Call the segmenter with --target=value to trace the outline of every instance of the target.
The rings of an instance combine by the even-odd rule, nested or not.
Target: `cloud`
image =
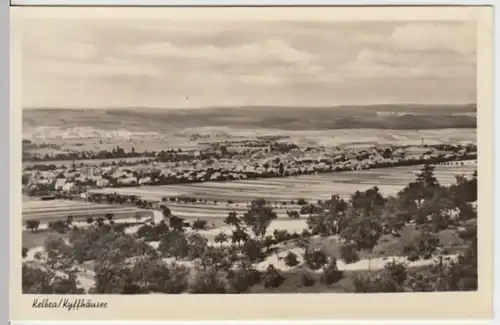
[[[304,79],[315,78],[324,68],[315,62],[315,56],[311,54],[292,47],[285,41],[274,38],[258,42],[254,42],[240,45],[224,46],[216,46],[208,44],[201,44],[193,46],[178,46],[169,42],[161,42],[147,43],[130,47],[125,51],[129,58],[143,62],[154,61],[158,64],[171,65],[177,65],[176,69],[167,69],[170,75],[174,74],[180,77],[187,74],[189,70],[195,70],[198,76],[205,75],[211,76],[225,74],[230,79],[241,81],[245,84],[268,86],[277,86]]]
[[[395,28],[390,36],[389,40],[397,48],[420,51],[445,50],[455,51],[461,53],[474,53],[476,50],[476,30],[475,25],[470,23],[457,25],[448,25],[425,23],[427,24],[410,24]]]
[[[336,71],[344,78],[348,79],[359,78],[357,79],[368,78],[372,79],[395,78],[452,78],[450,79],[465,78],[474,80],[476,66],[459,56],[453,56],[449,55],[444,58],[434,55],[431,56],[416,52],[400,51],[386,51],[362,50],[357,54],[353,60],[337,67]]]
[[[212,106],[222,104],[264,104],[317,105],[340,102],[418,100],[471,100],[475,92],[475,30],[473,24],[400,22],[368,23],[289,23],[282,26],[276,22],[246,23],[217,24],[185,23],[179,28],[177,24],[146,20],[71,21],[61,19],[33,23],[23,37],[23,74],[25,86],[24,99],[29,106],[62,105],[120,106],[141,105],[179,107]]]
[[[236,46],[217,47],[212,45],[202,45],[187,47],[179,47],[169,42],[147,43],[132,47],[128,50],[130,54],[145,58],[161,59],[178,58],[184,58],[206,60],[214,63],[223,64],[234,63],[255,65],[269,63],[286,63],[307,62],[312,60],[313,56],[308,53],[297,50],[292,47],[284,41],[276,39],[272,39],[265,41],[252,43]]]
[[[131,77],[135,76],[139,77],[144,76],[158,76],[158,70],[153,66],[128,60],[108,58],[104,58],[96,62],[68,61],[63,61],[52,59],[39,59],[27,62],[23,71],[29,75],[48,76],[77,77],[87,77],[96,78],[112,76],[120,77],[126,76]]]
[[[68,60],[83,61],[92,59],[98,57],[98,50],[94,44],[72,41],[64,42],[64,46],[54,46],[44,38],[39,39],[29,38],[25,41],[24,48],[24,55],[28,56],[35,55],[39,58],[59,59]]]

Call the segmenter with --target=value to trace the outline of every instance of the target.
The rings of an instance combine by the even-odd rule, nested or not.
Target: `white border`
[[[163,0],[131,0],[127,1],[111,0],[12,0],[10,5],[21,6],[55,6],[59,5],[70,6],[198,6],[259,6],[266,5],[283,6],[312,5],[455,5],[496,5],[496,0],[442,0],[438,1],[424,0],[416,1],[394,0],[388,1],[366,0],[362,1],[356,0],[349,1],[321,0],[304,1],[278,0],[261,1],[257,0],[236,1],[224,0],[215,1],[211,0],[188,1],[177,0],[173,1]],[[2,84],[0,88],[3,111],[0,120],[0,130],[3,139],[8,139],[9,131],[9,112],[7,108],[9,104],[9,74],[4,72],[9,71],[9,35],[8,28],[0,28],[4,54],[0,56]],[[8,183],[4,181],[1,185],[0,200],[4,201],[0,206],[2,216],[0,226],[4,229],[9,229],[8,223],[9,207],[10,200],[9,195],[10,189]],[[0,236],[0,246],[6,254],[0,254],[5,262],[1,274],[7,284],[9,279],[8,274],[9,236]],[[496,168],[500,157],[500,148],[498,138],[499,132],[494,129],[494,142],[492,150],[494,151],[494,163]],[[4,294],[0,298],[2,302],[0,314],[9,321],[8,314],[8,290],[2,290]],[[0,12],[0,22],[8,26],[8,0],[1,2],[5,5]],[[4,180],[9,178],[8,160],[3,158],[0,162],[0,170]],[[499,300],[500,284],[494,280],[495,296],[494,302],[495,310],[499,311]],[[499,33],[497,24],[495,22],[495,52],[499,52]],[[498,83],[494,82],[494,109],[498,106],[497,96],[499,88]],[[365,323],[384,324],[388,322],[361,322],[343,321],[336,324],[360,324]],[[499,173],[494,170],[494,188],[496,192],[500,178]],[[1,152],[9,152],[9,141],[1,141],[2,148]],[[498,254],[494,254],[494,263],[495,271],[499,269],[500,261]],[[48,322],[12,322],[12,324],[26,325],[31,324],[44,324]],[[106,323],[155,324],[159,322],[108,322]],[[394,324],[420,324],[424,322],[395,321]],[[494,76],[496,81],[499,75],[498,65],[494,63]],[[499,12],[495,6],[494,22],[500,21]],[[306,324],[316,325],[328,323],[326,321],[311,321]],[[496,233],[500,233],[500,223],[495,220],[494,225]],[[500,247],[500,239],[494,236],[494,247]],[[305,322],[290,321],[288,322],[273,322],[287,324],[300,324]],[[80,324],[99,324],[99,322],[72,322]],[[495,201],[494,216],[498,215],[497,201]],[[495,122],[498,123],[499,115],[493,111]],[[168,322],[172,324],[187,324],[193,322]],[[208,324],[220,324],[229,322],[204,322]],[[242,324],[254,324],[257,322],[238,322]],[[485,322],[473,321],[474,324],[494,322]],[[65,324],[67,322],[50,322],[50,324],[57,323]],[[6,288],[9,286],[0,284],[0,288]],[[445,322],[449,324],[456,322]]]
[[[407,6],[416,5],[447,5],[451,6],[462,5],[472,5],[476,6],[485,5],[493,5],[497,2],[494,0],[437,0],[387,0],[383,1],[377,0],[337,0],[311,0],[307,1],[301,0],[238,0],[175,0],[79,0],[11,0],[11,5],[16,6],[115,6],[312,6],[317,5],[330,6],[334,5],[349,6],[367,6],[371,5],[388,6],[403,5]]]

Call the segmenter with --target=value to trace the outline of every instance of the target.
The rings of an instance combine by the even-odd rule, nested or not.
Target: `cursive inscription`
[[[83,298],[74,299],[62,298],[58,300],[52,300],[48,298],[34,298],[32,304],[32,308],[61,308],[66,309],[69,311],[75,311],[80,309],[97,308],[108,308],[108,302],[102,302],[94,301],[90,299],[81,299]]]

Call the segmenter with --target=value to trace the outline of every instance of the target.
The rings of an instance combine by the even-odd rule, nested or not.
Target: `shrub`
[[[59,233],[65,233],[68,229],[69,231],[69,227],[67,223],[68,222],[66,222],[62,220],[56,220],[58,221],[49,222],[48,227],[49,225],[49,228]]]
[[[285,278],[280,274],[278,270],[275,269],[273,265],[269,265],[265,273],[264,274],[264,287],[267,288],[276,288],[280,286],[284,282]]]
[[[307,204],[308,203],[304,198],[300,198],[297,200],[297,204],[301,206],[303,206]]]
[[[357,262],[359,260],[359,256],[358,254],[356,245],[353,243],[349,243],[341,246],[340,249],[341,256],[344,262],[348,264],[349,263]]]
[[[207,225],[207,221],[205,220],[198,219],[194,221],[192,227],[193,230],[200,230],[205,229],[206,225]]]
[[[23,258],[27,257],[28,250],[29,249],[23,246],[22,249],[22,256]]]
[[[27,219],[26,224],[27,229],[29,229],[34,232],[37,231],[40,224],[40,221],[38,220],[28,220]]]
[[[385,265],[385,269],[388,273],[391,278],[399,285],[402,285],[406,280],[408,276],[408,274],[407,265],[403,262],[396,262],[394,259],[393,261],[388,263]]]
[[[379,293],[402,292],[403,288],[397,284],[398,283],[386,275],[377,275],[375,276],[356,276],[353,281],[354,292],[361,293]]]
[[[287,230],[275,230],[273,233],[276,243],[280,243],[291,239],[291,235],[289,234]]]
[[[287,266],[292,267],[293,267],[299,264],[298,257],[296,254],[290,251],[285,257],[284,260]]]
[[[92,224],[94,221],[95,220],[91,217],[87,217],[86,220],[86,221],[88,224]]]
[[[243,244],[241,248],[243,253],[250,261],[254,262],[262,260],[264,256],[262,252],[262,243],[254,239],[250,239]]]
[[[228,281],[228,293],[245,293],[249,291],[252,286],[260,282],[260,272],[252,267],[241,267],[234,271],[228,271],[227,277]]]
[[[313,270],[317,270],[324,266],[327,262],[327,258],[325,254],[325,253],[318,249],[311,252],[306,251],[304,255],[304,259],[309,268]]]
[[[405,254],[408,260],[413,262],[419,260],[420,258],[418,251],[414,249],[413,248],[408,250],[405,247]]]
[[[311,275],[305,273],[301,275],[303,276],[301,277],[303,286],[308,287],[314,286],[316,281],[315,280]]]
[[[219,272],[214,268],[210,268],[206,270],[195,270],[195,273],[189,282],[189,293],[203,294],[222,293],[226,293],[226,284],[223,280],[223,278]]]
[[[423,231],[417,236],[409,243],[405,245],[403,253],[411,262],[420,258],[427,259],[431,258],[433,254],[439,246],[439,238],[435,235],[425,231]]]
[[[469,225],[471,226],[466,226],[464,230],[459,231],[459,237],[463,240],[465,241],[472,240],[476,237],[477,237],[477,226],[475,225]]]
[[[335,283],[339,281],[343,278],[343,272],[337,269],[337,263],[336,259],[333,259],[323,270],[323,274],[321,278],[322,283],[329,285]]]
[[[300,213],[298,211],[294,210],[290,211],[287,211],[287,214],[289,218],[295,220],[300,218]]]

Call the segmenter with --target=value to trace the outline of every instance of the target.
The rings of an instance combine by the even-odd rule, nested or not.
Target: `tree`
[[[219,243],[221,246],[229,240],[227,239],[229,239],[227,234],[223,232],[219,232],[215,237],[214,239],[215,243]]]
[[[256,284],[260,282],[261,273],[252,267],[251,263],[241,263],[242,265],[238,266],[235,270],[231,270],[227,272],[228,286],[228,293],[245,293],[249,292],[251,287]]]
[[[231,239],[233,244],[237,244],[239,247],[241,244],[241,242],[245,242],[250,239],[249,235],[244,231],[244,229],[238,227],[232,231]]]
[[[188,286],[189,268],[172,263],[168,264],[158,258],[146,257],[141,257],[134,262],[131,268],[130,277],[131,282],[137,285],[142,292],[151,293],[157,293],[178,294],[186,291]]]
[[[184,233],[175,231],[173,232],[169,232],[164,235],[160,242],[158,249],[163,255],[169,257],[173,257],[176,259],[187,257],[189,253],[189,244]]]
[[[322,202],[321,206],[315,206],[314,210],[309,216],[307,221],[308,229],[314,234],[319,234],[323,236],[330,236],[338,234],[342,231],[349,222],[350,216],[349,204],[337,195],[335,195],[329,200]]]
[[[250,239],[246,241],[245,241],[242,247],[241,248],[242,252],[250,261],[255,262],[261,261],[264,257],[262,251],[263,246],[261,242],[255,239]]]
[[[205,228],[207,224],[207,221],[205,220],[198,219],[193,222],[192,230],[201,230]]]
[[[38,230],[40,223],[40,221],[38,220],[28,220],[25,222],[27,229],[28,229],[32,231],[32,232],[36,232]]]
[[[285,280],[285,279],[280,273],[273,265],[269,265],[265,273],[264,274],[264,287],[267,288],[276,288],[282,285]]]
[[[62,234],[69,230],[69,223],[68,225],[67,221],[61,220],[55,220],[57,221],[52,221],[48,223],[48,228],[54,231]]]
[[[194,234],[190,234],[187,238],[189,253],[189,255],[191,259],[198,258],[202,257],[207,247],[208,241],[207,239],[198,233],[192,233]]]
[[[417,182],[423,184],[424,187],[431,187],[439,185],[439,183],[434,174],[435,167],[434,166],[429,164],[425,164],[422,168],[416,179]]]
[[[368,216],[359,215],[351,217],[348,224],[342,231],[340,234],[340,238],[344,240],[345,242],[354,244],[357,250],[367,250],[372,251],[383,234],[383,229],[381,221],[379,217],[374,217]]]
[[[306,250],[304,254],[304,259],[309,268],[313,270],[317,270],[324,266],[327,262],[327,257],[324,252],[318,249],[316,249],[312,251]]]
[[[264,237],[269,226],[272,220],[277,219],[277,214],[273,210],[272,206],[268,204],[264,199],[258,199],[251,202],[250,209],[243,216],[243,222],[251,229],[255,236],[259,236],[262,238]]]
[[[407,280],[408,276],[408,266],[406,263],[393,260],[385,265],[385,270],[389,275],[397,284],[401,286]]]
[[[337,282],[341,280],[343,276],[343,272],[339,270],[338,269],[337,265],[337,261],[334,257],[327,266],[323,268],[323,274],[321,278],[322,282],[327,285],[329,285]]]
[[[357,245],[353,243],[345,243],[341,245],[340,250],[341,256],[344,261],[346,264],[356,262],[359,260],[359,256],[357,252]]]
[[[23,263],[22,268],[22,292],[25,294],[81,294],[86,293],[84,289],[80,287],[75,274],[71,272],[67,273],[61,271],[55,272],[45,267],[32,266],[26,263]]]
[[[113,219],[114,215],[115,214],[110,213],[106,213],[105,215],[105,219],[108,219],[106,220],[111,221]]]
[[[465,252],[461,253],[456,261],[452,260],[447,261],[442,257],[434,264],[431,271],[434,278],[431,288],[432,291],[474,291],[478,289],[478,283],[477,248],[477,236],[468,246]],[[428,285],[423,288],[427,289]]]
[[[311,287],[315,285],[316,281],[315,280],[311,275],[307,273],[303,273],[301,277],[302,282],[303,286],[307,287]]]
[[[172,215],[172,214],[171,210],[167,207],[164,207],[162,210],[162,214],[165,219],[169,219]]]
[[[295,220],[295,219],[299,219],[300,217],[300,215],[298,211],[294,210],[290,211],[287,211],[287,214],[289,218]]]
[[[44,246],[45,251],[47,254],[47,262],[52,269],[66,269],[72,266],[74,261],[73,248],[69,245],[66,242],[61,236],[57,235],[49,235],[45,241]]]
[[[273,233],[274,238],[276,243],[279,243],[284,242],[290,239],[291,237],[291,236],[286,229],[281,230],[275,229]]]
[[[298,200],[296,201],[298,205],[303,206],[309,203],[303,198],[298,198],[300,199],[296,199]]]
[[[286,255],[284,259],[287,266],[292,267],[293,267],[299,264],[298,257],[297,255],[290,251],[289,251],[287,255]]]
[[[352,195],[351,200],[351,204],[354,209],[365,215],[371,216],[376,215],[380,215],[381,211],[385,204],[386,200],[380,193],[378,187],[375,186],[363,192],[357,191]]]
[[[433,254],[439,246],[440,242],[438,237],[434,234],[427,231],[420,231],[417,235],[413,237],[411,242],[407,243],[404,247],[404,255],[411,261],[417,260],[421,258],[426,259],[431,258]]]
[[[98,226],[102,226],[104,223],[104,218],[100,217],[99,216],[96,220],[96,222]]]
[[[196,270],[195,274],[189,284],[189,293],[200,294],[226,293],[226,284],[221,273],[214,268],[209,268],[205,270]]]
[[[150,226],[151,225],[144,224],[137,230],[136,235],[137,237],[145,240],[146,241],[152,241],[157,240],[157,235],[154,230],[154,227]]]
[[[169,219],[170,221],[170,228],[175,231],[178,232],[183,232],[184,230],[184,220],[181,218],[171,215]]]
[[[232,211],[234,212],[230,212],[226,218],[224,219],[224,223],[230,226],[238,227],[241,225],[241,221],[238,217],[236,213],[236,212]]]

